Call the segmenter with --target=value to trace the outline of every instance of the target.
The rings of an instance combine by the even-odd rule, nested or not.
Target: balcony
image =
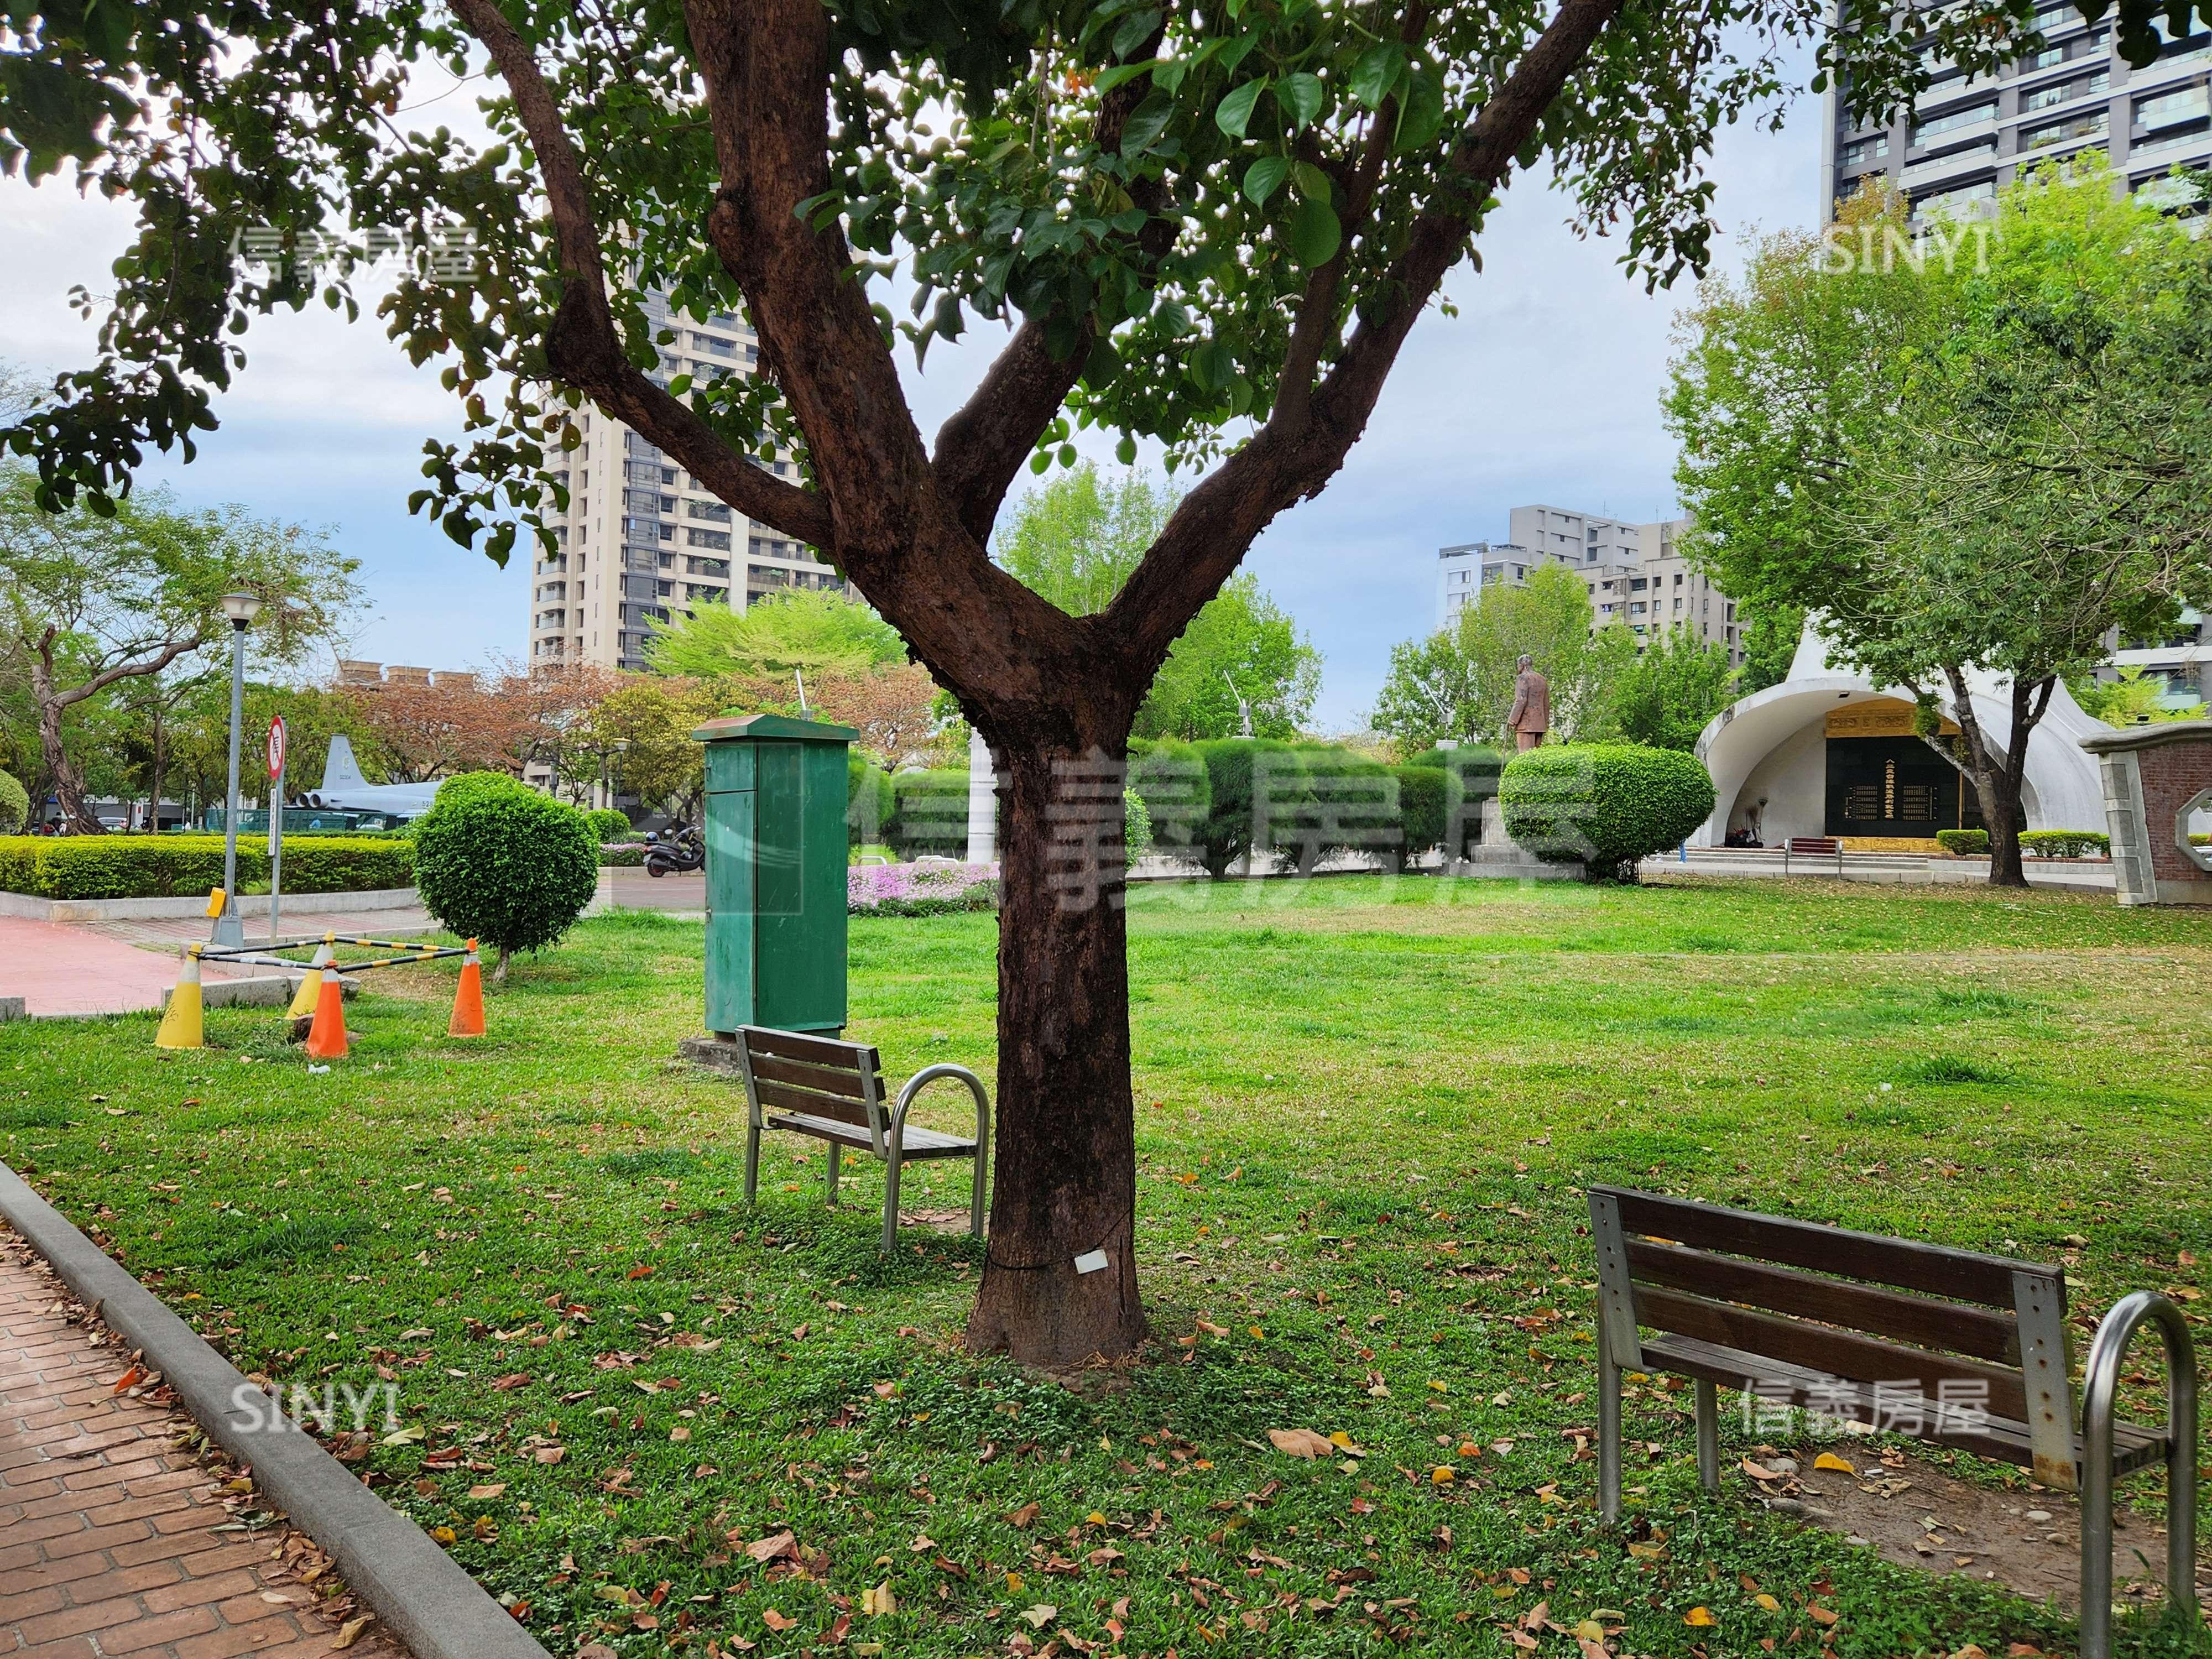
[[[1979,144],[1905,167],[1900,176],[1900,184],[1908,192],[1993,165],[1996,160],[1996,140],[1993,135]]]

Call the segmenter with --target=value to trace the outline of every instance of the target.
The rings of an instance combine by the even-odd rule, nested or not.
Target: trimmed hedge
[[[156,836],[13,836],[0,839],[0,889],[61,900],[204,896],[222,884],[224,837],[204,833]],[[414,846],[404,839],[323,836],[284,838],[283,890],[295,894],[402,889],[414,885]],[[270,872],[265,839],[241,837],[237,848],[240,888],[266,890]]]
[[[1480,836],[1482,802],[1497,795],[1504,758],[1497,750],[1465,744],[1449,750],[1431,749],[1392,770],[1398,780],[1405,854],[1409,859],[1441,846],[1449,859],[1462,859]]]
[[[1712,814],[1715,788],[1703,763],[1689,752],[1630,744],[1550,745],[1516,755],[1500,775],[1499,797],[1505,830],[1513,840],[1546,861],[1583,861],[1592,881],[1633,881],[1640,859],[1677,845]]]
[[[603,845],[623,842],[631,837],[635,832],[628,815],[613,807],[585,810],[583,816],[596,841]]]
[[[1937,831],[1935,839],[1944,852],[1959,856],[1985,856],[1990,849],[1990,837],[1986,830],[1946,829]]]
[[[905,860],[926,854],[962,859],[967,851],[969,774],[964,769],[902,772],[890,778],[894,807],[883,828],[884,840]]]
[[[29,798],[25,787],[11,775],[0,771],[0,836],[12,836],[21,833],[27,823],[29,814]]]
[[[848,751],[848,806],[847,816],[848,847],[856,848],[882,843],[885,828],[895,814],[896,802],[891,776],[880,766],[856,750]]]
[[[2024,851],[2037,856],[2049,858],[2080,858],[2097,854],[2110,854],[2110,836],[2106,832],[2059,830],[2022,832],[2018,838]]]

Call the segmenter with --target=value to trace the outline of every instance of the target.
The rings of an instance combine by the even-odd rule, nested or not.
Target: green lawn
[[[848,1165],[844,1212],[820,1208],[820,1162],[771,1137],[759,1214],[743,1209],[740,1094],[672,1059],[700,1018],[699,924],[636,915],[592,921],[492,997],[489,1040],[447,1041],[448,964],[386,973],[353,1009],[353,1057],[315,1075],[265,1011],[213,1012],[204,1054],[157,1054],[149,1018],[0,1026],[0,1152],[252,1371],[314,1388],[392,1377],[418,1440],[344,1448],[490,1588],[519,1601],[550,1650],[800,1652],[833,1641],[905,1656],[1108,1649],[1140,1655],[1510,1654],[1500,1628],[1542,1601],[1562,1626],[1609,1609],[1620,1654],[1910,1653],[2067,1644],[2066,1620],[1988,1587],[1888,1566],[1845,1542],[1697,1492],[1686,1418],[1656,1388],[1631,1398],[1631,1480],[1635,1555],[1594,1522],[1595,1460],[1575,1448],[1595,1417],[1584,1182],[1610,1180],[2068,1263],[2081,1311],[2144,1285],[2196,1290],[2212,1256],[2212,917],[2118,910],[2107,896],[1711,882],[1626,890],[1350,879],[1142,890],[1133,920],[1142,1265],[1159,1345],[1146,1363],[1074,1392],[954,1348],[981,1258],[965,1238],[915,1233],[889,1265],[875,1254],[876,1167]],[[854,923],[853,1023],[896,1073],[945,1059],[990,1069],[994,986],[990,917]],[[1296,1462],[1267,1444],[1277,1426],[1346,1433],[1364,1458]],[[964,1166],[922,1165],[944,1209],[963,1204]],[[788,1530],[798,1551],[760,1565],[744,1547]]]

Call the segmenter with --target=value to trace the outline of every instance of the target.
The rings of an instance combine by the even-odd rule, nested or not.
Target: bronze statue
[[[1542,746],[1549,727],[1549,687],[1546,677],[1534,668],[1532,658],[1525,653],[1517,658],[1514,701],[1507,721],[1508,728],[1514,733],[1518,749],[1524,751]]]

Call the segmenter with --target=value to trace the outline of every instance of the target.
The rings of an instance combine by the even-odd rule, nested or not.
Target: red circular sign
[[[266,740],[268,774],[272,780],[281,778],[283,770],[286,750],[286,728],[282,715],[272,716]]]

